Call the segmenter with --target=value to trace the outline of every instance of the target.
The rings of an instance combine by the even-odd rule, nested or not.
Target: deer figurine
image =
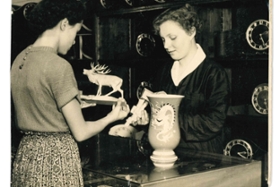
[[[89,81],[97,85],[98,85],[97,96],[101,96],[102,94],[102,87],[104,86],[108,86],[112,88],[113,90],[105,95],[106,96],[110,95],[113,93],[117,92],[117,91],[121,93],[121,97],[123,98],[123,91],[121,88],[123,80],[119,77],[114,75],[106,75],[112,71],[109,68],[108,70],[108,66],[102,65],[98,65],[94,66],[94,63],[91,63],[91,69],[84,69],[83,72],[84,75],[87,75]]]

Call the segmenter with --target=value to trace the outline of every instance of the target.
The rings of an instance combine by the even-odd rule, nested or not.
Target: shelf
[[[212,61],[213,60],[227,68],[227,67],[231,68],[248,67],[260,68],[264,68],[268,69],[269,67],[269,61],[267,57],[261,57],[257,58],[257,57],[252,58],[240,57],[236,57],[232,58],[228,57],[226,58],[212,58]],[[161,58],[157,58],[153,57],[149,58],[144,58],[138,57],[140,58],[134,57],[135,58],[129,57],[131,58],[124,59],[120,59],[110,60],[100,59],[99,62],[103,64],[116,64],[128,67],[138,67],[146,65],[159,65],[167,61],[171,61],[173,60],[169,58],[171,57]]]
[[[227,116],[227,120],[233,122],[243,123],[245,122],[252,125],[257,124],[262,124],[260,125],[266,124],[267,126],[268,122],[268,117],[267,115],[261,116],[244,115],[236,115],[234,116]]]
[[[124,59],[108,60],[104,60],[100,59],[99,62],[99,63],[104,64],[116,64],[125,67],[137,68],[141,67],[145,67],[149,66],[152,67],[161,65],[164,62],[170,61],[170,58],[144,58],[138,57],[140,58],[132,58]]]
[[[236,68],[241,67],[245,67],[264,68],[268,69],[269,65],[269,61],[268,56],[247,56],[241,56],[239,57],[234,57],[214,58],[213,60],[219,63],[225,67]]]
[[[220,3],[218,4],[226,3],[230,3],[233,1],[231,0],[180,0],[182,1],[177,1],[169,3],[165,3],[152,5],[142,6],[129,8],[113,9],[105,9],[97,12],[97,14],[99,17],[110,16],[114,16],[128,14],[145,12],[150,11],[160,10],[178,6],[178,7],[182,6],[186,3],[189,3],[193,5],[206,5],[215,4]]]

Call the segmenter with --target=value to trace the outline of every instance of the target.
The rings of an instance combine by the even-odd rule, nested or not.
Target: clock
[[[254,108],[259,114],[266,115],[268,114],[268,84],[266,83],[262,83],[264,84],[261,84],[256,87],[255,88],[252,95],[251,101]]]
[[[229,141],[226,146],[224,150],[224,155],[229,156],[236,156],[247,159],[252,159],[253,155],[253,150],[251,145],[246,141],[242,139],[234,139],[230,141]]]
[[[106,9],[107,8],[108,8],[107,4],[105,0],[100,0],[100,5],[101,3],[102,7]]]
[[[115,3],[111,0],[100,0],[100,2],[101,6],[105,9],[111,9],[115,7]]]
[[[259,19],[254,21],[248,26],[246,33],[246,39],[250,47],[254,49],[254,50],[261,51],[268,49],[269,45],[269,23],[267,20],[263,19]]]
[[[28,3],[24,5],[23,14],[26,20],[27,19],[28,21],[28,15],[31,11],[37,4],[38,3]]]
[[[233,45],[234,53],[239,56],[254,57],[262,55],[264,57],[268,55],[269,41],[268,37],[269,31],[269,9],[266,0],[255,0],[253,1],[238,1],[236,5],[236,10],[232,25],[232,38],[230,41],[234,43]],[[252,7],[252,3],[254,4]]]
[[[126,0],[124,1],[128,4],[126,5],[133,6],[133,1],[131,0]]]
[[[136,93],[138,99],[140,99],[145,90],[145,88],[149,90],[151,90],[151,83],[145,82],[147,81],[142,81],[138,87]]]
[[[137,36],[136,45],[136,49],[137,53],[141,56],[146,57],[152,54],[152,52],[154,49],[156,45],[156,42],[153,36],[147,33],[141,33],[141,34]]]
[[[165,0],[155,0],[155,2],[160,3],[165,3],[167,1]]]

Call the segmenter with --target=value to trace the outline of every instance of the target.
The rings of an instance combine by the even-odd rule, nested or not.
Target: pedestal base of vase
[[[175,162],[178,158],[175,154],[173,150],[155,150],[151,156],[150,157],[153,162],[154,166],[156,167],[165,168],[169,168],[173,166]]]

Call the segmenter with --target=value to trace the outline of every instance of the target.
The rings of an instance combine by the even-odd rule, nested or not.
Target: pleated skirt
[[[13,164],[11,184],[12,187],[80,187],[84,187],[83,180],[81,162],[77,144],[69,132],[59,133],[26,132],[19,145]]]

